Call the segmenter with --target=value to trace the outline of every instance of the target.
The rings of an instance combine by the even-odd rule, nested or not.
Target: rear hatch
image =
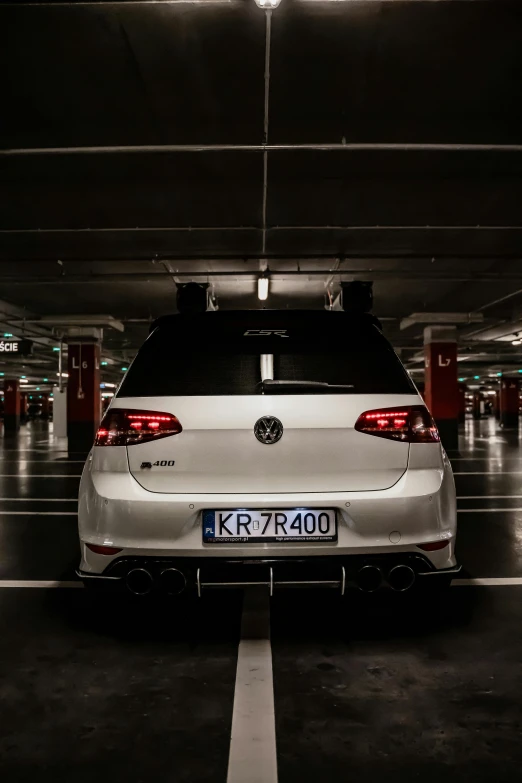
[[[394,352],[377,328],[363,319],[349,318],[345,313],[256,311],[236,312],[176,316],[160,324],[145,343],[128,372],[113,406],[176,415],[184,430],[175,435],[127,447],[130,471],[143,488],[156,493],[293,493],[380,490],[395,485],[408,466],[409,444],[370,437],[353,429],[360,414],[371,409],[419,403],[419,397]],[[278,419],[272,426],[279,438],[269,443],[263,442],[264,421],[256,437],[256,423],[265,417]]]

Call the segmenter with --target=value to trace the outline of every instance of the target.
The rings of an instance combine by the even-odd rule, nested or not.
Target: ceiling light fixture
[[[259,300],[263,301],[267,300],[268,295],[269,285],[268,269],[266,269],[258,279],[258,296]]]
[[[272,9],[278,7],[281,1],[282,0],[255,0],[257,6],[263,9]]]

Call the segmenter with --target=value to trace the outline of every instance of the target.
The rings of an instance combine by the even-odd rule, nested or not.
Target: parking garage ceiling
[[[104,329],[107,354],[126,361],[140,344],[152,318],[175,309],[175,283],[193,280],[209,283],[220,307],[259,307],[255,280],[267,263],[272,274],[268,307],[323,307],[337,294],[341,280],[373,280],[377,314],[384,319],[385,330],[414,369],[422,342],[422,322],[401,330],[401,320],[419,312],[481,312],[485,323],[459,326],[462,353],[468,366],[507,369],[522,361],[510,338],[522,325],[522,9],[518,0],[358,1],[283,0],[270,18],[250,0],[170,2],[34,2],[2,3],[0,69],[9,76],[3,87],[0,138],[0,294],[3,327],[57,338],[60,329],[33,323],[41,316],[109,314],[123,322],[126,330]]]

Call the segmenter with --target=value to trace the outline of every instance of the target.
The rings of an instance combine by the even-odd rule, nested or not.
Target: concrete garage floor
[[[344,603],[328,591],[318,596],[305,592],[280,594],[270,602],[278,781],[441,781],[519,781],[522,762],[522,458],[517,432],[497,432],[495,421],[467,422],[459,458],[453,459],[459,498],[459,557],[466,570],[461,579],[510,578],[504,586],[453,586],[446,606],[438,606],[386,595],[367,597],[352,593]],[[79,555],[76,533],[75,499],[82,465],[81,454],[69,458],[51,438],[45,424],[24,427],[18,438],[1,440],[0,453],[0,780],[23,782],[38,779],[61,781],[222,781],[226,781],[241,621],[241,594],[218,593],[175,611],[162,606],[135,611],[112,602],[92,604],[85,590],[18,587],[22,581],[72,581]],[[257,780],[255,764],[245,782]]]

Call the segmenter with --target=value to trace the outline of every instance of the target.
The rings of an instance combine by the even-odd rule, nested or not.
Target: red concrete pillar
[[[441,440],[445,448],[453,451],[458,449],[458,434],[459,396],[457,374],[457,354],[456,327],[429,326],[424,331],[425,357],[425,401],[435,420],[441,436]]]
[[[518,428],[519,424],[519,381],[518,377],[503,377],[501,381],[500,394],[500,423],[501,427],[514,428]]]
[[[5,433],[14,434],[19,430],[20,424],[20,413],[21,407],[19,379],[15,380],[5,380],[4,385],[4,429]]]
[[[68,344],[67,424],[68,448],[70,452],[86,452],[90,450],[100,419],[100,346],[98,341],[94,340],[92,334],[90,336],[76,335],[69,337]]]

